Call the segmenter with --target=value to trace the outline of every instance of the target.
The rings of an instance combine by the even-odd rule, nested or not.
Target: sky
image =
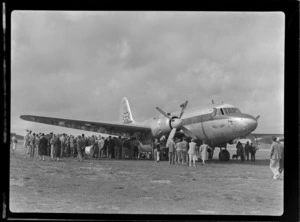
[[[243,112],[254,116],[261,115],[255,133],[283,133],[284,119],[284,29],[285,17],[282,12],[162,12],[98,11],[92,12],[76,11],[13,11],[11,21],[11,131],[24,136],[26,128],[35,132],[79,134],[84,133],[88,135],[95,134],[82,131],[30,122],[19,119],[20,115],[33,115],[92,121],[117,122],[119,118],[120,101],[124,96],[128,98],[133,116],[136,121],[146,120],[159,114],[154,107],[158,106],[167,112],[180,111],[180,104],[188,100],[188,108],[197,107],[205,108],[211,106],[211,101],[228,103],[236,106]]]

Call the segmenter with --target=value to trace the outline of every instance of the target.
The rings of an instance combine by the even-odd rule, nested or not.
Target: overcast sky
[[[65,12],[43,11],[13,11],[11,19],[12,23],[11,44],[11,131],[23,135],[28,127],[35,132],[65,132],[77,135],[82,131],[29,122],[20,119],[19,115],[37,115],[62,118],[97,121],[118,121],[121,98],[127,96],[135,120],[144,120],[159,114],[154,107],[158,106],[167,112],[180,110],[179,105],[188,100],[188,107],[206,107],[211,105],[211,100],[236,105],[241,111],[255,116],[260,115],[258,126],[255,133],[283,133],[284,77],[284,14],[280,12],[158,12]]]

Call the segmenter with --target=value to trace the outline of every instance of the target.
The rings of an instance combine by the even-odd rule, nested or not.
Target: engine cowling
[[[151,127],[151,130],[154,137],[159,137],[166,134],[170,133],[170,132],[172,129],[172,125],[171,120],[165,117],[158,117],[154,119],[157,121],[154,121]],[[177,117],[173,117],[171,118],[175,118]]]

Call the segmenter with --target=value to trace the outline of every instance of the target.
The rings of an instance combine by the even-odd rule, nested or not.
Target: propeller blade
[[[254,135],[250,134],[246,137],[249,138],[254,145],[258,148],[259,147],[257,141],[256,142],[256,137]]]
[[[173,128],[170,133],[166,144],[168,147],[169,142],[170,144],[171,138],[172,140],[176,132],[176,128]]]
[[[185,102],[185,103],[180,106],[181,108],[182,106],[181,114],[180,112],[179,118],[181,118],[183,114],[186,107],[187,107],[188,101]]]
[[[156,107],[157,110],[166,117],[171,120],[171,118],[168,114],[167,116],[167,113],[166,113],[161,109],[158,107]]]
[[[254,119],[258,120],[260,117],[260,115],[259,115]]]
[[[194,138],[192,139],[197,139],[197,138],[191,131],[186,128],[187,127],[182,126],[181,129],[184,133],[190,137]]]

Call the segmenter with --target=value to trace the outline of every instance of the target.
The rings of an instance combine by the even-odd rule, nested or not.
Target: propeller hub
[[[180,129],[182,126],[182,120],[178,118],[174,118],[173,120],[172,118],[171,125],[172,128]]]

